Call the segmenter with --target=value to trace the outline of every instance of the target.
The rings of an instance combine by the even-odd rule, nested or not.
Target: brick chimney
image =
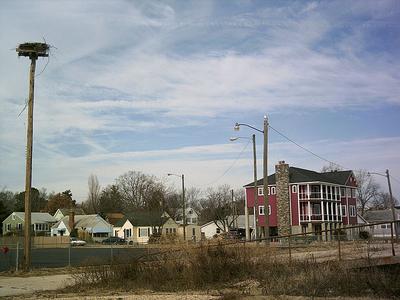
[[[291,234],[290,209],[290,204],[289,181],[289,165],[284,162],[286,161],[279,161],[275,168],[276,185],[277,209],[277,215],[278,235],[284,235]]]
[[[75,213],[73,208],[70,208],[69,213],[69,226],[71,231],[71,233],[74,228],[75,221],[74,219]]]

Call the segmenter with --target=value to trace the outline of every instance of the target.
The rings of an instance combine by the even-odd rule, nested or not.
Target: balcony
[[[311,219],[310,221],[310,216],[307,214],[301,214],[300,217],[300,222],[340,222],[342,221],[341,216],[333,215],[324,215],[324,221],[322,218],[322,214],[313,214],[311,215]],[[338,220],[335,219],[338,218]],[[329,216],[329,220],[328,218]]]

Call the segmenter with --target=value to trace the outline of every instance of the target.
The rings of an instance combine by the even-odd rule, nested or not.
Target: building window
[[[340,193],[341,197],[345,197],[345,188],[344,187],[340,187]]]
[[[264,188],[260,187],[258,189],[258,195],[261,196],[263,195],[263,189]]]
[[[297,186],[296,185],[292,185],[292,193],[297,193]]]
[[[347,216],[347,209],[346,205],[342,205],[341,207],[342,211],[342,216]]]
[[[17,229],[20,230],[22,230],[22,224],[20,223],[17,224]]]
[[[356,207],[354,205],[350,205],[352,206],[349,206],[350,212],[350,217],[355,217],[356,215]]]
[[[192,236],[195,236],[196,235],[195,228],[192,228]]]
[[[351,189],[350,188],[346,188],[346,195],[348,198],[351,197]]]
[[[271,194],[274,195],[276,194],[276,188],[275,187],[271,187]]]
[[[11,224],[7,224],[7,231],[11,231]]]
[[[221,232],[220,228],[217,227],[216,229],[216,233],[219,234],[220,234],[220,230]]]
[[[148,237],[149,235],[149,229],[147,228],[139,228],[139,237]]]
[[[382,224],[381,227],[383,229],[389,229],[390,228],[390,224]]]
[[[351,191],[351,197],[354,198],[356,197],[356,189],[352,188]]]
[[[197,223],[197,218],[192,218],[192,222],[193,224]]]
[[[265,214],[265,210],[264,206],[259,206],[259,215],[264,215]]]

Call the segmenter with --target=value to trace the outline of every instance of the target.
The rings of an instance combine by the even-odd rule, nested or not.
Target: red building
[[[354,175],[352,171],[335,171],[322,173],[290,166],[283,161],[276,165],[276,173],[268,176],[269,216],[270,235],[311,232],[312,231],[333,230],[340,227],[357,224],[356,191],[357,184]],[[263,192],[263,178],[257,181],[257,194],[258,204],[255,212],[254,197],[254,182],[245,185],[246,195],[246,204],[255,219],[258,214],[258,226],[265,226],[265,212]]]

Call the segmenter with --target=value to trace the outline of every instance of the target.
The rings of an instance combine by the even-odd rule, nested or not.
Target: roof
[[[102,217],[96,214],[91,214],[93,215],[80,215],[74,216],[74,227],[77,228],[91,228],[95,227],[98,223],[100,221],[106,222]],[[57,228],[62,221],[70,232],[69,221],[69,216],[65,216],[54,225],[53,228]]]
[[[170,217],[165,216],[163,213],[159,212],[140,211],[136,211],[128,214],[122,219],[115,224],[116,227],[122,227],[127,220],[129,220],[132,225],[135,226],[160,226],[164,224]]]
[[[74,210],[75,215],[85,215],[85,213],[82,208],[76,208],[72,209]],[[65,216],[69,215],[70,209],[71,208],[61,208],[58,210],[62,212],[61,213]]]
[[[337,184],[341,185],[345,185],[352,172],[351,170],[343,171],[338,171],[324,172],[322,173],[310,170],[294,167],[289,167],[289,183],[314,182],[325,182]],[[268,176],[268,184],[276,184],[275,173]],[[257,182],[257,185],[263,185],[263,179],[259,179]],[[244,186],[245,187],[250,187],[254,185],[254,181]]]
[[[384,210],[369,210],[365,212],[364,218],[369,222],[375,222],[388,221],[392,221],[393,219],[392,211],[390,209],[386,209]],[[397,216],[400,214],[400,210],[399,209],[395,209]],[[396,218],[399,219],[399,217]]]
[[[125,218],[125,215],[122,213],[106,213],[105,216],[106,216],[106,220],[111,224],[116,225],[120,220]]]
[[[37,223],[52,223],[57,221],[55,218],[48,213],[34,212],[32,212],[31,215],[31,222],[32,224]],[[23,220],[24,220],[25,214],[25,212],[13,212],[15,215]]]
[[[245,228],[245,215],[238,215],[236,220],[238,229],[239,228]],[[252,228],[254,227],[254,217],[253,215],[249,215],[249,227]],[[206,223],[202,225],[201,224],[201,228],[205,227],[211,224],[215,224],[215,222],[213,221],[211,221]],[[228,218],[229,223],[232,219],[231,215],[229,218],[228,216]],[[217,222],[219,222],[218,220]]]

